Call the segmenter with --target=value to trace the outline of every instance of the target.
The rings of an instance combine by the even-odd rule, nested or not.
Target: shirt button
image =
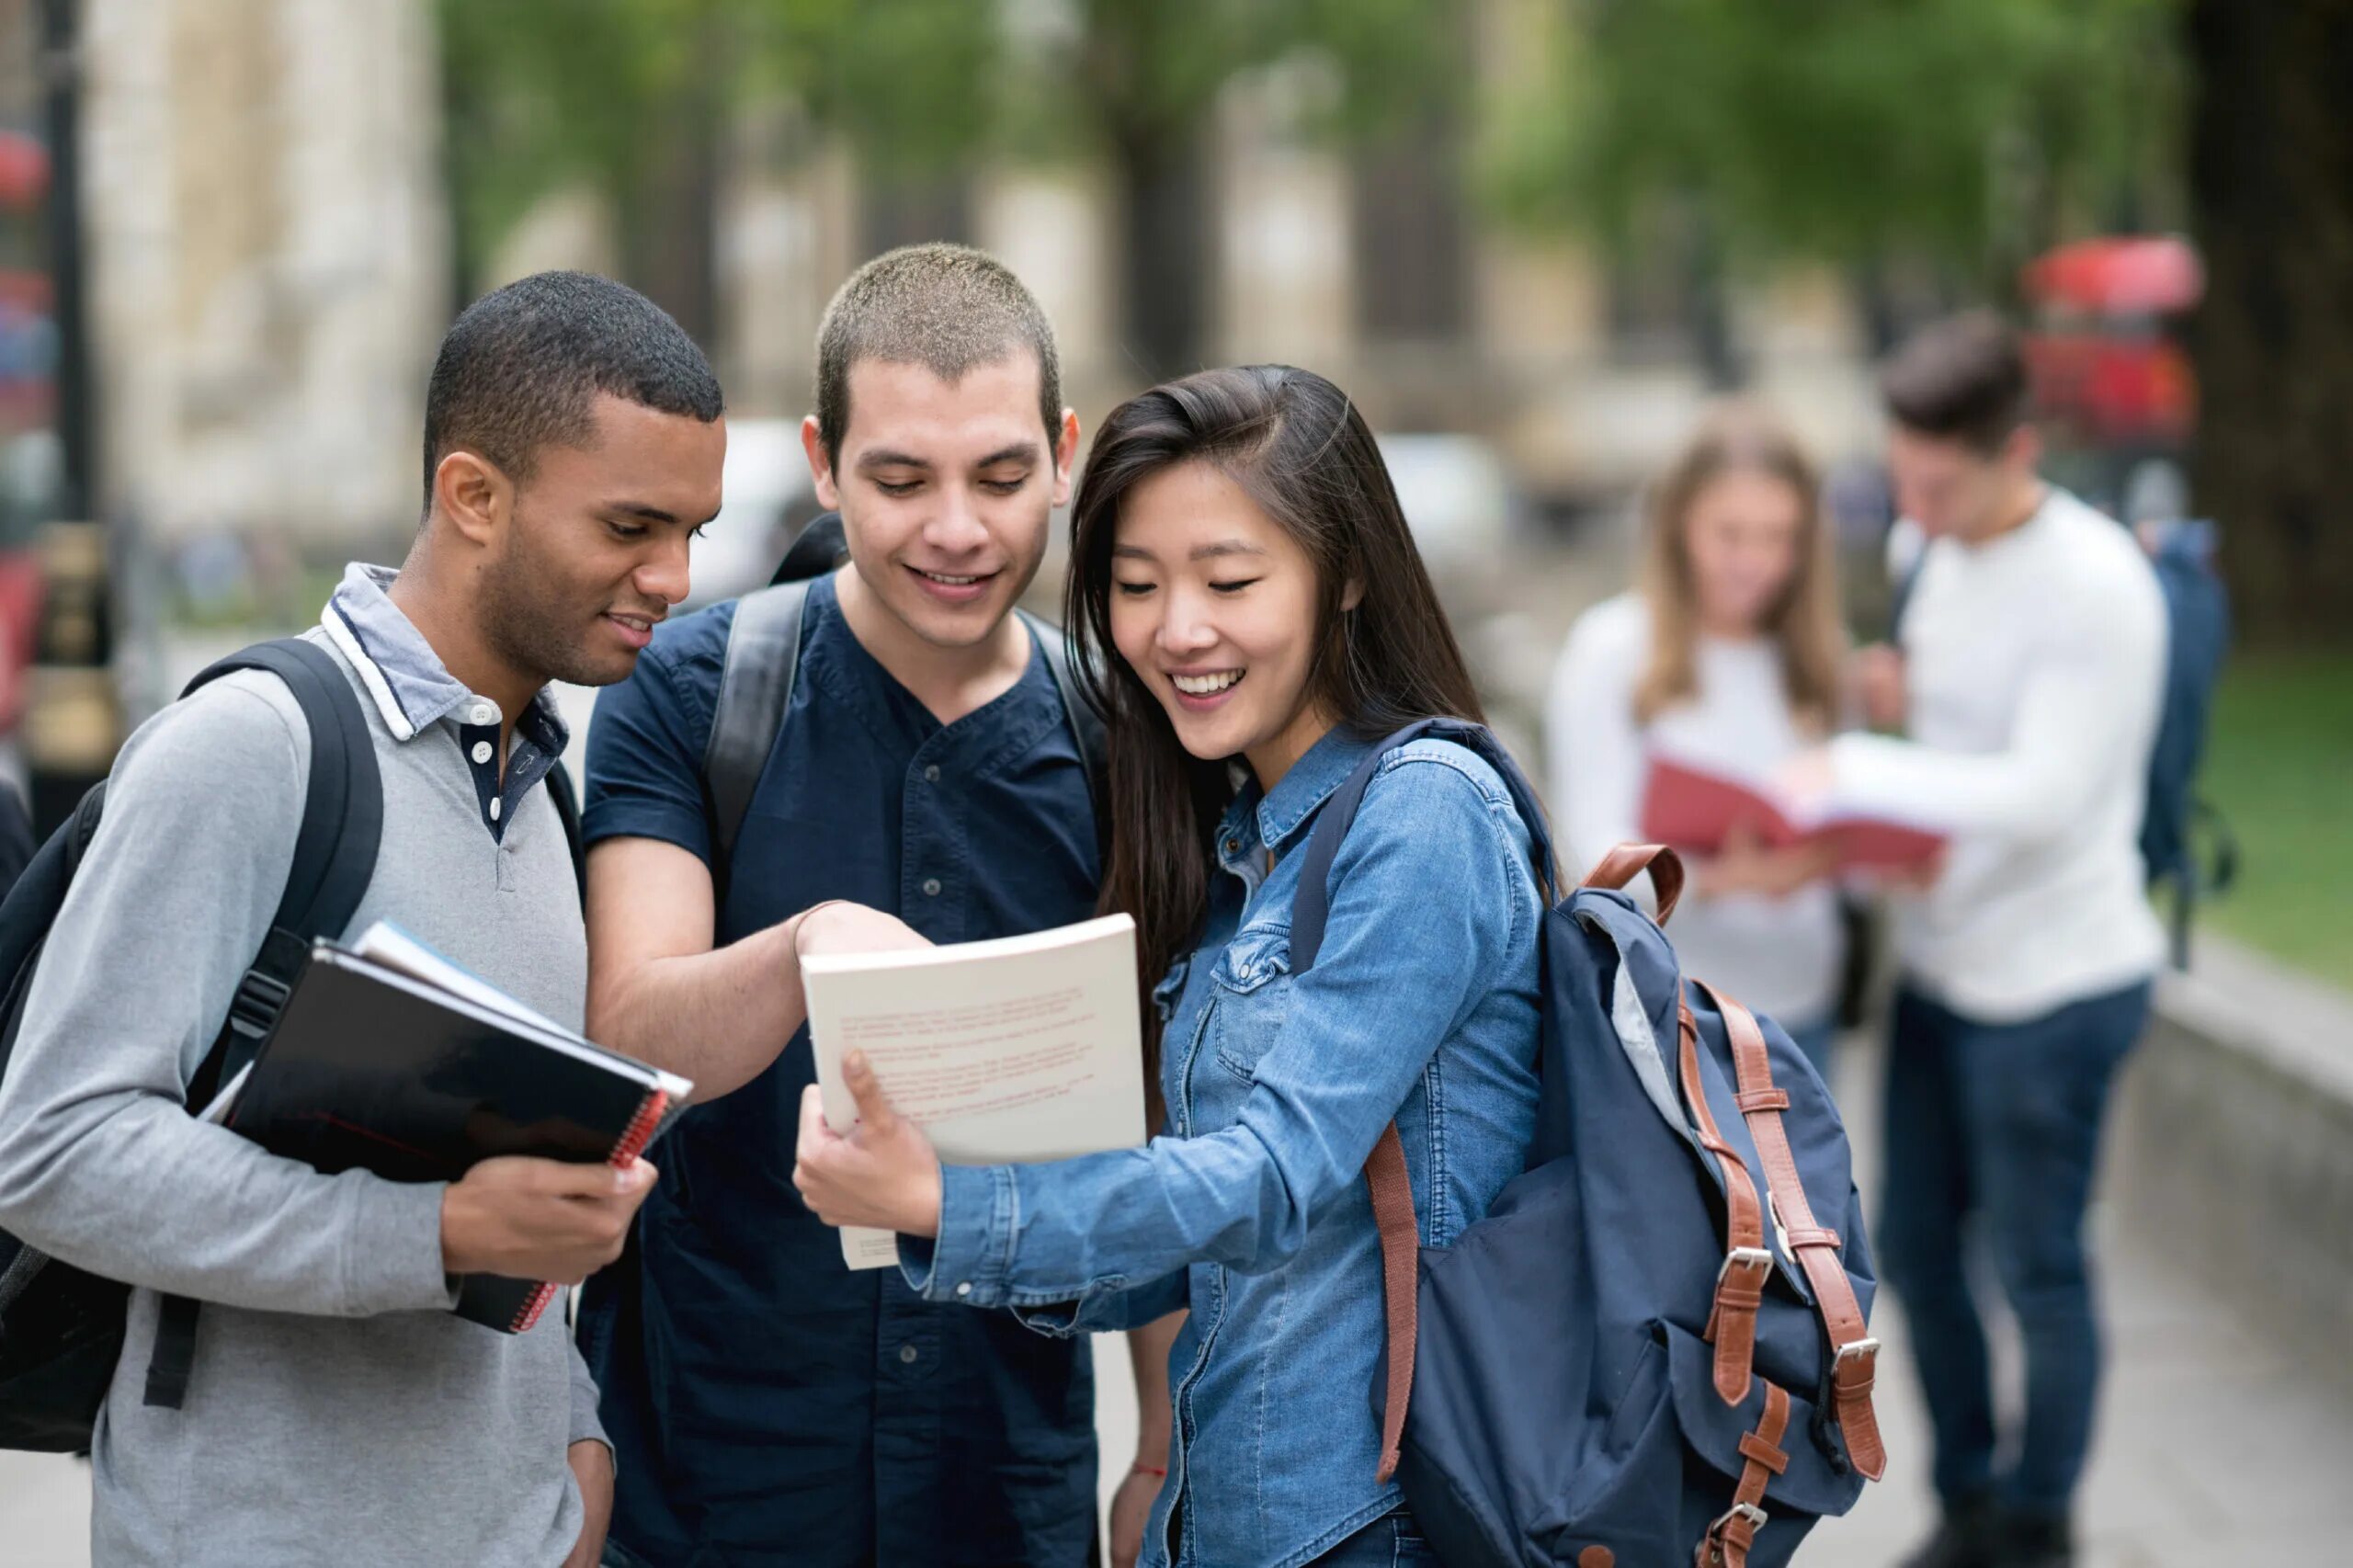
[[[489,702],[476,702],[469,711],[470,722],[484,725],[495,722],[498,718],[498,710]]]
[[[471,754],[472,760],[477,764],[488,764],[492,759],[494,753],[490,743],[484,741],[475,743]]]
[[[940,893],[943,886],[938,879],[931,878],[925,881],[921,885],[925,896],[935,897]]]
[[[494,822],[500,819],[502,812],[502,800],[497,797],[493,797],[488,803],[488,814],[491,820]]]
[[[919,1352],[915,1346],[910,1344],[903,1346],[899,1352],[899,1358],[903,1364],[913,1364],[919,1358]]]
[[[955,1288],[955,1294],[961,1297],[970,1296],[972,1289],[971,1282],[963,1281],[957,1284]]]
[[[1229,837],[1224,843],[1223,848],[1225,853],[1231,855],[1238,853],[1241,846],[1239,837]]]
[[[926,782],[937,783],[940,777],[941,771],[938,765],[927,765],[924,770],[923,777]]]

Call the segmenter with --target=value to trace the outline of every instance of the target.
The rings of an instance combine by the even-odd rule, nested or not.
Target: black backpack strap
[[[1550,887],[1557,875],[1549,826],[1531,787],[1509,755],[1483,726],[1455,719],[1426,719],[1405,726],[1377,745],[1321,808],[1305,850],[1290,926],[1290,964],[1293,976],[1305,972],[1316,960],[1328,922],[1331,869],[1367,788],[1389,753],[1426,735],[1463,744],[1485,759],[1501,776],[1528,832],[1540,881]]]
[[[191,681],[184,696],[234,670],[259,669],[275,675],[288,687],[303,713],[312,742],[304,809],[284,891],[261,951],[241,983],[222,1037],[199,1076],[206,1097],[248,1062],[271,1027],[315,938],[340,934],[356,913],[375,869],[382,825],[382,791],[370,731],[357,692],[331,653],[303,639],[284,639],[250,648],[216,663]]]
[[[723,886],[742,824],[778,736],[793,692],[809,584],[806,580],[774,585],[741,597],[730,631],[703,770],[713,829],[712,872],[715,889]]]
[[[316,938],[339,934],[349,925],[372,878],[381,835],[383,793],[371,733],[357,693],[335,658],[314,642],[295,638],[263,643],[225,658],[194,677],[183,696],[234,670],[265,670],[281,680],[295,698],[309,728],[311,749],[304,808],[284,892],[260,950],[240,981],[226,1020],[190,1085],[189,1104],[200,1109],[255,1054],[271,1031]],[[178,1409],[183,1402],[192,1364],[199,1304],[187,1297],[164,1298],[145,1393],[145,1403]]]
[[[1096,825],[1099,866],[1108,864],[1109,832],[1108,774],[1108,740],[1105,722],[1075,673],[1066,635],[1061,628],[1022,609],[1016,612],[1030,631],[1044,657],[1073,735],[1085,775],[1088,800]]]
[[[1923,535],[1919,549],[1895,585],[1889,606],[1886,642],[1892,646],[1901,649],[1904,621],[1927,561],[1931,540]]]
[[[566,765],[560,759],[553,764],[546,778],[546,787],[556,810],[566,842],[575,878],[585,905],[585,851],[577,791]]]

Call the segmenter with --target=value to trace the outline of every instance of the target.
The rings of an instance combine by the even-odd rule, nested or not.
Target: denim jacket
[[[1381,1258],[1363,1165],[1384,1125],[1399,1122],[1423,1242],[1449,1244],[1521,1169],[1537,1108],[1538,895],[1527,835],[1496,773],[1463,746],[1426,739],[1392,753],[1370,785],[1332,871],[1328,931],[1315,967],[1297,979],[1289,974],[1289,932],[1302,846],[1316,811],[1363,758],[1370,743],[1332,731],[1264,796],[1247,787],[1222,823],[1205,938],[1159,985],[1167,1129],[1146,1147],[1041,1165],[946,1168],[938,1239],[901,1243],[908,1281],[931,1299],[1013,1308],[1034,1328],[1059,1334],[1124,1329],[1190,1307],[1171,1358],[1174,1421],[1169,1473],[1145,1533],[1143,1565],[1301,1564],[1397,1505],[1398,1488],[1375,1482],[1379,1436],[1371,1402],[1386,1353]]]

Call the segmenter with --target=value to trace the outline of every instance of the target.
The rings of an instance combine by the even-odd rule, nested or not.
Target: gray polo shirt
[[[303,801],[310,745],[299,707],[274,677],[246,671],[215,683],[142,725],[117,760],[104,819],[54,926],[0,1099],[0,1223],[56,1257],[133,1284],[126,1350],[94,1438],[94,1557],[106,1565],[560,1564],[584,1517],[565,1452],[571,1441],[601,1437],[592,1386],[557,1311],[516,1337],[452,1316],[439,1252],[440,1185],[393,1184],[359,1171],[328,1177],[189,1116],[184,1096],[282,892]],[[456,682],[382,591],[391,573],[354,567],[312,636],[333,648],[364,694],[385,795],[381,858],[351,929],[385,917],[548,1016],[576,1028],[583,1010],[586,950],[574,874],[553,802],[535,785],[562,748],[563,731],[544,694],[517,724],[516,760],[502,787],[494,756],[476,761],[496,709]],[[188,1401],[176,1413],[142,1403],[160,1291],[205,1301]]]

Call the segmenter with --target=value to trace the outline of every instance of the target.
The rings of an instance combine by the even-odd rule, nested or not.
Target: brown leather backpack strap
[[[1773,1265],[1773,1256],[1764,1245],[1763,1211],[1756,1188],[1737,1151],[1723,1138],[1706,1098],[1698,1063],[1696,1022],[1688,1006],[1678,1006],[1678,1072],[1684,1096],[1691,1109],[1701,1146],[1716,1157],[1724,1179],[1727,1220],[1726,1256],[1716,1280],[1714,1301],[1702,1337],[1714,1345],[1713,1385],[1727,1404],[1736,1404],[1747,1396],[1753,1367],[1756,1318]]]
[[[1658,844],[1620,844],[1608,852],[1584,878],[1581,886],[1616,890],[1624,888],[1637,874],[1649,870],[1656,896],[1658,924],[1665,926],[1680,897],[1685,884],[1685,873],[1679,856],[1671,848]]]
[[[1383,1130],[1365,1166],[1381,1251],[1387,1338],[1387,1379],[1377,1481],[1385,1485],[1392,1477],[1400,1462],[1403,1430],[1413,1381],[1417,1328],[1417,1259],[1419,1240],[1408,1171],[1394,1121]]]
[[[1756,1428],[1741,1438],[1739,1449],[1745,1461],[1732,1506],[1713,1523],[1695,1553],[1695,1568],[1745,1568],[1756,1534],[1768,1519],[1762,1505],[1770,1478],[1785,1471],[1790,1460],[1780,1445],[1786,1431],[1791,1403],[1786,1390],[1766,1380],[1766,1403]]]
[[[1724,1019],[1733,1052],[1739,1096],[1763,1167],[1775,1211],[1787,1244],[1809,1281],[1833,1351],[1832,1392],[1835,1411],[1856,1470],[1875,1482],[1883,1474],[1886,1459],[1871,1401],[1879,1341],[1871,1336],[1850,1280],[1838,1256],[1841,1238],[1817,1222],[1805,1194],[1780,1113],[1789,1097],[1773,1084],[1768,1050],[1754,1016],[1737,1002],[1701,982]]]

